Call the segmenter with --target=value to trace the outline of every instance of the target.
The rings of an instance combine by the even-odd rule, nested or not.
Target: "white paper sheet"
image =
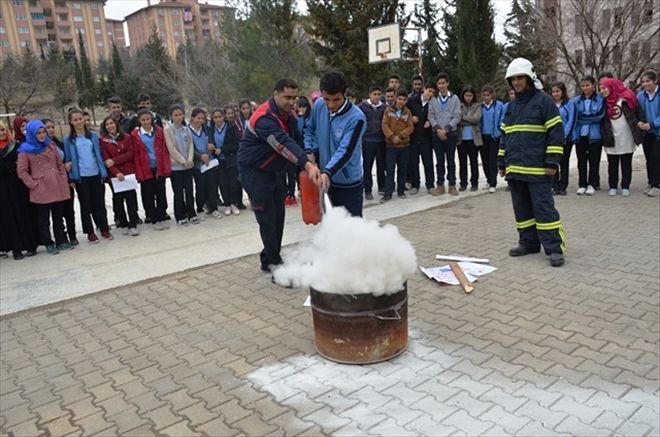
[[[498,269],[492,266],[481,264],[469,262],[458,262],[459,265],[465,273],[474,276],[481,276],[492,272]]]
[[[213,159],[209,160],[208,164],[201,164],[200,168],[200,172],[203,173],[219,165],[219,163],[217,159]]]
[[[311,307],[311,296],[308,295],[303,304],[304,307]]]
[[[124,180],[120,182],[118,178],[111,178],[111,182],[115,193],[125,192],[137,189],[138,185],[135,174],[129,174],[124,176]]]
[[[451,285],[460,285],[460,281],[456,277],[450,267],[448,265],[446,266],[430,268],[425,268],[420,266],[420,270],[431,279],[435,280],[439,282]],[[470,283],[476,282],[477,278],[471,275],[464,271],[466,277]]]

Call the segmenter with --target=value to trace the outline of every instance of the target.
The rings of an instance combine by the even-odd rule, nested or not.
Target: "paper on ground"
[[[310,307],[311,305],[311,296],[308,295],[303,304],[304,307]]]
[[[420,266],[420,270],[431,279],[444,283],[451,285],[460,285],[460,281],[456,277],[449,266],[436,267],[432,268],[425,268]],[[466,277],[470,283],[476,282],[477,278],[471,275],[464,271]]]
[[[481,276],[492,272],[498,269],[492,266],[481,264],[469,262],[459,262],[458,264],[465,273],[474,276]]]
[[[217,159],[213,159],[209,160],[208,164],[201,164],[200,168],[200,172],[203,173],[219,165],[219,163]]]
[[[128,174],[124,176],[124,181],[119,181],[117,177],[111,178],[111,182],[113,187],[114,192],[117,193],[125,192],[137,189],[138,185],[135,174]]]
[[[435,255],[437,260],[450,261],[462,262],[485,263],[489,263],[489,259],[481,258],[474,258],[458,256],[439,255]]]

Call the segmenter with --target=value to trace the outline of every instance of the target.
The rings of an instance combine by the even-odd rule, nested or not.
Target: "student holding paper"
[[[137,194],[135,189],[118,192],[114,185],[117,181],[122,182],[126,180],[126,176],[130,175],[135,178],[134,154],[131,138],[121,130],[114,116],[110,115],[103,120],[100,129],[101,135],[100,142],[103,158],[109,173],[108,177],[113,193],[113,206],[116,216],[118,227],[123,229],[122,234],[134,236],[140,235],[137,229],[138,216],[137,207]]]
[[[138,111],[137,116],[140,127],[133,130],[131,136],[134,152],[135,175],[140,183],[142,201],[147,217],[147,221],[152,223],[154,230],[160,231],[170,228],[165,222],[167,218],[166,179],[170,176],[171,170],[170,157],[165,142],[163,129],[155,124],[152,112],[146,108]]]
[[[192,110],[189,126],[194,147],[194,177],[196,189],[195,193],[198,213],[203,212],[206,204],[207,213],[218,219],[224,217],[218,210],[218,161],[210,150],[214,148],[209,137],[206,127],[206,114],[203,109],[197,107]]]

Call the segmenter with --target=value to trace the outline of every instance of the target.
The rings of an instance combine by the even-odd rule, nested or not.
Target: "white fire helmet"
[[[524,58],[515,58],[508,66],[506,72],[506,78],[511,86],[511,78],[515,76],[525,75],[529,77],[532,81],[536,89],[541,90],[544,88],[541,82],[537,77],[536,73],[535,73],[533,64],[528,60]]]

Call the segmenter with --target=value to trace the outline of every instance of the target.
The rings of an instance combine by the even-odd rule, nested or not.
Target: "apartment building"
[[[0,55],[17,54],[28,48],[36,53],[47,52],[56,46],[63,51],[74,50],[78,55],[77,33],[82,34],[86,44],[86,52],[92,63],[96,63],[101,58],[107,59],[110,52],[112,41],[119,33],[114,24],[108,24],[103,9],[106,0],[0,0]],[[124,40],[123,28],[121,31],[121,36],[118,40]]]
[[[647,68],[660,69],[660,0],[535,0],[535,4],[544,18],[545,31],[544,36],[549,47],[553,47],[549,59],[553,68],[546,79],[550,81],[562,80],[570,87],[579,85],[579,78],[585,75],[597,75],[604,72],[610,72],[628,84],[636,83],[641,72]]]
[[[175,57],[177,46],[189,39],[195,42],[200,42],[206,40],[220,40],[223,36],[222,30],[226,20],[234,18],[234,9],[206,3],[200,3],[196,0],[172,0],[151,4],[125,17],[130,41],[130,49],[133,53],[147,43],[154,25],[163,40],[169,54]]]
[[[112,45],[112,41],[118,48],[124,48],[127,46],[124,28],[122,20],[110,19],[106,19],[106,24],[108,39]]]

